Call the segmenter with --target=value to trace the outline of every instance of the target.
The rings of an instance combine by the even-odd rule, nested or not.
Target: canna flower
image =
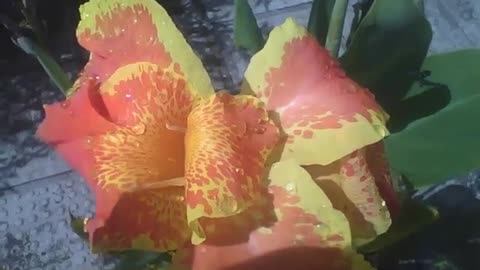
[[[236,270],[253,269],[286,270],[294,269],[305,270],[317,269],[340,270],[373,270],[369,263],[353,251],[351,231],[348,221],[342,212],[335,209],[327,196],[312,179],[308,172],[292,159],[275,163],[269,172],[268,194],[273,197],[272,206],[265,202],[249,209],[235,220],[230,220],[230,226],[223,226],[223,232],[217,232],[217,238],[208,238],[203,244],[182,248],[175,254],[172,265],[168,270],[182,270],[186,269],[197,270]],[[241,232],[245,226],[240,226],[240,220],[253,222],[258,216],[262,216],[264,221],[253,228],[246,239],[233,238],[229,236],[233,232]],[[225,239],[229,238],[230,242],[225,243]]]
[[[75,92],[64,101],[45,107],[46,117],[37,132],[38,136],[51,145],[86,179],[96,198],[96,216],[87,222],[86,226],[92,246],[100,250],[142,249],[163,251],[176,249],[187,241],[201,242],[205,237],[201,223],[205,220],[235,215],[247,209],[260,194],[260,187],[263,180],[265,160],[278,139],[278,131],[257,99],[249,96],[235,96],[224,93],[215,94],[204,68],[163,8],[154,1],[116,1],[94,0],[82,6],[77,35],[80,44],[91,52],[90,58],[75,86]]]
[[[284,24],[276,28],[271,32],[264,48],[253,57],[246,71],[241,93],[258,97],[262,101],[283,135],[283,140],[275,152],[277,159],[285,160],[293,159],[306,169],[331,200],[336,209],[341,209],[347,217],[352,229],[353,236],[358,244],[371,240],[388,229],[391,223],[390,213],[397,214],[399,206],[391,183],[388,164],[385,158],[382,139],[389,134],[385,126],[388,116],[376,102],[373,95],[367,90],[348,78],[335,59],[330,56],[327,50],[319,45],[306,29],[289,18]]]
[[[397,208],[381,140],[389,134],[384,125],[388,118],[369,92],[348,78],[336,62],[303,28],[290,19],[272,31],[264,48],[253,57],[246,73],[240,96],[214,91],[205,69],[163,8],[153,0],[92,0],[81,7],[81,19],[77,31],[78,40],[92,55],[74,86],[75,91],[65,101],[46,106],[46,118],[37,131],[38,136],[48,143],[82,175],[95,194],[97,214],[85,224],[92,247],[101,250],[139,249],[160,251],[177,250],[173,267],[211,270],[220,269],[292,269],[368,269],[372,268],[352,249],[356,244],[367,241],[386,231]],[[298,259],[278,263],[279,257],[291,256]]]
[[[247,69],[240,94],[255,96],[264,102],[269,114],[280,130],[283,139],[276,147],[271,158],[276,161],[269,172],[268,189],[273,205],[259,203],[228,222],[227,231],[223,232],[216,231],[216,237],[210,237],[200,245],[190,245],[177,252],[172,269],[212,270],[269,269],[329,269],[333,270],[374,269],[352,250],[357,245],[371,240],[388,229],[391,223],[391,214],[397,214],[398,204],[390,180],[388,164],[385,159],[382,139],[389,133],[384,124],[389,117],[375,101],[371,94],[346,76],[339,66],[305,29],[288,18],[285,23],[272,31],[264,48],[253,57]],[[259,224],[247,226],[250,230],[245,233],[236,225],[242,222],[235,218],[254,223],[259,216],[265,217]],[[225,243],[232,231],[249,236]]]

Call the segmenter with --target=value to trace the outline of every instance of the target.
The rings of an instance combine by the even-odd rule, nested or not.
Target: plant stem
[[[326,44],[325,46],[332,56],[333,57],[337,57],[339,51],[342,35],[348,3],[348,0],[336,0],[334,5],[330,22],[327,35]]]
[[[70,94],[72,84],[67,76],[63,70],[57,62],[53,58],[48,52],[39,45],[37,45],[34,41],[27,37],[18,37],[16,40],[16,44],[27,53],[32,55],[36,57],[39,62],[58,88],[67,96]]]

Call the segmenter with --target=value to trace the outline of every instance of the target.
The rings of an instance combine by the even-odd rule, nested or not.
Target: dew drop
[[[87,137],[86,142],[88,143],[86,144],[91,144],[92,142],[92,138],[91,137]]]
[[[133,20],[134,25],[135,24],[139,21],[135,18],[134,20]]]
[[[346,77],[346,73],[342,70],[339,70],[337,74],[338,77],[341,78],[345,78]]]
[[[137,135],[140,135],[145,133],[146,131],[146,126],[142,123],[140,123],[136,125],[131,128],[132,132]]]
[[[132,94],[128,93],[126,95],[125,93],[125,97],[128,99],[131,99],[132,98]]]
[[[291,182],[289,182],[286,186],[286,190],[290,192],[295,192],[296,188],[296,187],[295,183]]]
[[[266,129],[265,127],[258,127],[260,128],[256,128],[255,127],[254,132],[258,134],[262,134],[265,133]]]
[[[235,168],[235,172],[240,175],[243,175],[244,173],[243,169],[241,168]]]
[[[122,27],[121,32],[125,32],[125,29],[123,28]]]
[[[89,220],[89,218],[84,218],[83,223],[84,226],[83,227],[84,232],[86,233],[87,231],[87,226],[86,226]]]
[[[386,202],[384,201],[383,200],[381,204],[383,208],[384,207],[386,206]]]
[[[66,109],[70,106],[70,102],[71,101],[67,100],[61,103],[61,107],[64,109]]]
[[[238,210],[238,206],[237,202],[234,198],[226,197],[221,201],[219,206],[221,210],[225,213],[230,214],[235,212]]]
[[[257,123],[259,124],[263,124],[267,123],[267,120],[265,119],[259,118],[261,119],[258,119]]]
[[[386,136],[388,132],[384,126],[379,124],[374,124],[373,126],[376,131],[382,136]]]

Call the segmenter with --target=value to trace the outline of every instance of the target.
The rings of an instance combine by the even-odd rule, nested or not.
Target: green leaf
[[[70,212],[70,225],[73,231],[74,232],[84,240],[88,240],[88,236],[86,232],[84,230],[84,221],[83,219],[74,217]]]
[[[359,1],[353,4],[353,8],[354,16],[351,23],[350,31],[349,35],[347,39],[347,47],[350,46],[352,37],[355,32],[358,28],[358,27],[370,9],[371,5],[373,4],[373,0],[359,0]]]
[[[333,7],[335,3],[335,0],[314,0],[312,4],[311,10],[308,23],[308,30],[317,40],[321,45],[325,45],[329,24],[331,18]]]
[[[350,45],[340,61],[350,77],[365,87],[369,88],[375,95],[378,101],[389,113],[405,95],[417,77],[419,69],[427,54],[432,37],[431,26],[417,5],[415,0],[394,1],[390,0],[375,0],[364,18],[352,36]],[[391,114],[393,122],[395,116]]]
[[[147,251],[135,250],[130,250],[126,251],[118,252],[109,254],[120,258],[120,260],[117,264],[115,270],[133,270],[131,269],[139,270],[156,269],[167,264],[171,261],[171,256],[167,253],[151,252]]]
[[[478,73],[480,66],[480,50],[463,50],[456,52],[434,55],[427,58],[422,68],[431,71],[430,80],[448,87],[451,97],[449,104],[439,112],[411,123],[403,130],[390,136],[386,140],[386,153],[393,169],[406,176],[417,187],[438,183],[464,174],[473,169],[480,167],[480,123],[478,118],[480,114],[480,77]],[[412,88],[406,96],[410,98],[418,96],[432,90],[417,83]],[[424,105],[429,107],[429,100],[424,100]]]
[[[15,41],[17,46],[19,47],[27,53],[32,55],[36,57],[38,61],[49,76],[50,78],[60,90],[68,96],[72,86],[72,84],[68,77],[64,71],[61,67],[55,60],[43,47],[36,44],[33,40],[28,37],[24,36],[19,36]]]
[[[393,245],[435,221],[438,217],[438,211],[432,207],[426,205],[413,199],[409,199],[403,203],[399,217],[394,221],[386,233],[382,234],[373,241],[359,247],[359,251],[363,253],[370,253],[377,252]]]
[[[234,40],[237,47],[243,48],[255,53],[263,48],[265,42],[262,34],[260,29],[258,25],[254,14],[247,0],[235,0],[235,6],[234,29]]]
[[[341,44],[344,25],[348,4],[348,0],[336,0],[333,8],[328,29],[327,38],[326,37],[325,47],[330,53],[332,57],[338,58],[339,49]]]

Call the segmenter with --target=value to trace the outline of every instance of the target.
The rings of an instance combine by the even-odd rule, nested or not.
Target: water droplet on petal
[[[84,218],[83,223],[84,226],[83,229],[86,234],[87,231],[87,227],[86,226],[89,220],[89,218]]]
[[[244,174],[244,170],[241,168],[235,168],[235,172],[240,175],[243,175]]]
[[[233,198],[229,197],[227,197],[222,200],[221,201],[219,206],[221,210],[222,211],[227,214],[230,214],[236,212],[238,209],[238,205],[237,201]]]
[[[132,94],[128,93],[124,95],[126,96],[125,97],[128,99],[132,98]]]
[[[265,133],[266,129],[266,127],[258,127],[260,128],[255,128],[254,132],[257,134],[261,134]]]
[[[65,100],[67,101],[64,101],[60,104],[63,109],[67,109],[69,107],[71,103],[69,100]]]
[[[140,123],[136,125],[131,128],[132,132],[137,135],[140,135],[145,133],[146,129],[146,128],[145,124],[141,123]]]
[[[296,187],[295,183],[291,182],[289,182],[286,186],[286,190],[290,192],[294,192],[296,191]]]
[[[384,207],[386,206],[386,202],[384,201],[383,200],[381,204],[383,208]]]
[[[384,137],[386,136],[388,132],[387,130],[383,125],[379,124],[373,124],[373,128],[382,136]]]
[[[139,21],[135,18],[134,20],[133,20],[134,25],[135,24]]]
[[[91,137],[87,137],[86,141],[88,144],[92,143],[92,138]]]
[[[346,77],[346,73],[342,70],[338,70],[337,75],[339,78],[345,78]]]
[[[259,118],[257,122],[259,124],[263,124],[267,123],[267,120],[262,118]]]

